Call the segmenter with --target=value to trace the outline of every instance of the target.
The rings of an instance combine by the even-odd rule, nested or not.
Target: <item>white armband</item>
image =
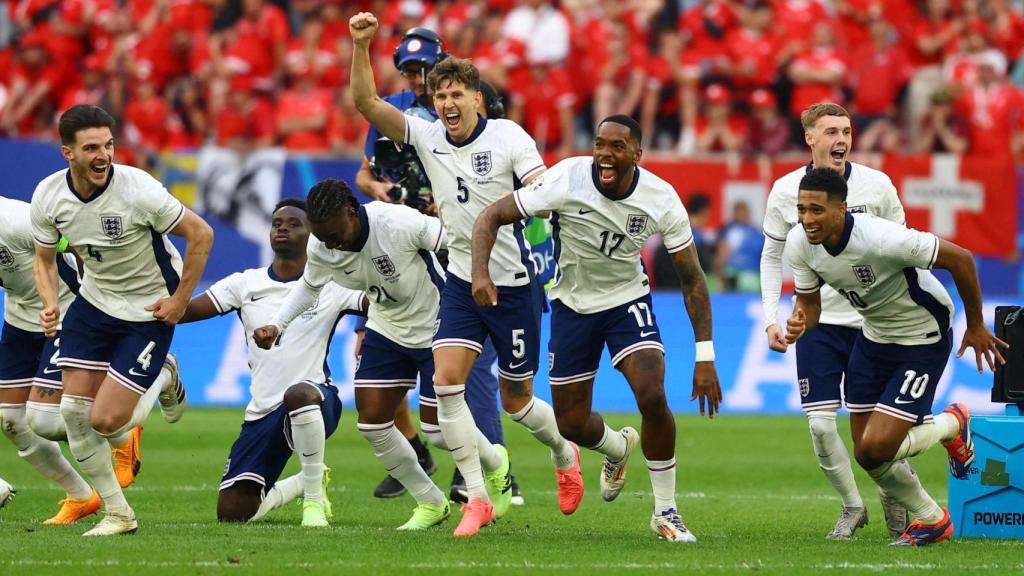
[[[710,339],[706,341],[701,341],[696,343],[696,362],[713,362],[715,359],[715,353],[713,343]]]

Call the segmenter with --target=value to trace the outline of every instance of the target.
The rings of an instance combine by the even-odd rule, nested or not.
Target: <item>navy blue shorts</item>
[[[401,346],[373,330],[367,328],[361,347],[354,379],[354,387],[373,388],[398,387],[415,388],[419,376],[421,403],[436,406],[436,398],[433,385],[434,363],[431,348],[414,349]]]
[[[606,345],[614,367],[630,354],[641,349],[656,349],[665,353],[654,313],[650,294],[605,311],[589,314],[579,314],[558,300],[551,302],[551,336],[549,344],[550,382],[551,386],[562,385],[592,379],[597,375],[602,348]]]
[[[279,478],[294,450],[291,438],[290,421],[286,405],[281,404],[278,408],[257,420],[243,422],[239,436],[232,446],[219,489],[223,490],[240,481],[250,481],[262,485],[264,494],[271,489]],[[325,426],[326,437],[330,437],[337,428],[341,417],[342,407],[337,388],[331,384],[322,384],[316,386],[322,397],[321,408]]]
[[[58,366],[108,372],[112,380],[141,395],[152,385],[161,370],[173,337],[174,327],[157,320],[145,322],[130,322],[118,319],[106,314],[81,297],[75,297],[63,320]]]
[[[442,292],[438,322],[433,341],[433,349],[451,346],[466,347],[481,354],[485,340],[489,335],[498,355],[499,375],[506,380],[519,381],[531,379],[538,368],[541,309],[541,300],[538,294],[539,287],[534,282],[518,287],[498,287],[498,305],[494,307],[481,307],[474,301],[470,284],[450,274]]]
[[[825,324],[820,324],[807,332],[796,342],[797,374],[801,404],[801,408],[806,412],[818,410],[838,410],[842,404],[842,383],[854,344],[861,332],[859,328]]]
[[[943,339],[934,344],[918,345],[881,344],[870,341],[862,335],[857,339],[852,352],[848,370],[847,405],[851,413],[862,413],[875,411],[916,424],[932,421],[932,405],[938,383],[949,360],[952,347],[952,336],[947,332]]]
[[[61,371],[56,363],[58,356],[59,334],[53,338],[48,338],[41,332],[26,331],[4,322],[0,339],[0,389],[27,387],[34,385],[47,388],[61,389]]]

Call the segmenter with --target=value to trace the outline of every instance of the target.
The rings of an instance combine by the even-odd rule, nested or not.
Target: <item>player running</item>
[[[508,460],[503,447],[476,442],[479,435],[465,400],[465,383],[475,357],[481,352],[484,340],[489,337],[497,349],[502,403],[507,414],[550,448],[558,487],[560,508],[565,515],[574,512],[583,496],[583,482],[579,470],[577,447],[560,436],[552,407],[533,395],[533,377],[538,363],[542,293],[532,280],[534,270],[520,224],[500,230],[490,267],[496,284],[502,288],[503,300],[497,308],[483,308],[474,302],[471,292],[471,239],[473,222],[482,210],[513,188],[515,177],[527,185],[545,170],[534,141],[515,123],[505,120],[486,120],[476,112],[481,99],[478,70],[468,61],[450,57],[436,64],[426,78],[440,120],[430,122],[404,114],[377,96],[369,55],[369,45],[378,27],[376,16],[363,12],[349,19],[354,49],[351,86],[357,109],[388,138],[414,146],[430,180],[440,216],[448,233],[449,266],[433,343],[439,421],[443,435],[466,482],[469,500],[455,536],[472,536],[507,510],[511,495],[509,481],[503,488],[500,499],[491,504],[480,470],[508,469]]]
[[[35,288],[33,270],[35,250],[30,221],[30,204],[0,197],[0,286],[4,291],[4,320],[0,351],[0,430],[18,450],[19,456],[45,477],[57,483],[67,493],[56,515],[42,522],[46,525],[69,524],[97,512],[101,505],[98,495],[64,457],[56,441],[67,440],[59,405],[61,395],[60,368],[56,366],[58,335],[48,338],[43,333],[38,320],[42,305]],[[79,287],[77,264],[72,253],[63,253],[56,260],[59,277],[59,307],[63,315]]]
[[[715,367],[711,330],[711,310],[704,274],[700,268],[687,215],[676,191],[669,184],[637,165],[642,155],[640,126],[628,116],[614,115],[599,123],[592,156],[564,159],[527,186],[502,199],[484,211],[477,221],[473,236],[473,295],[480,307],[501,307],[505,294],[495,287],[488,265],[499,227],[550,211],[558,266],[550,296],[552,300],[551,334],[549,354],[553,404],[560,432],[575,442],[606,455],[601,476],[601,494],[606,501],[614,500],[624,487],[627,460],[636,443],[641,442],[656,499],[650,527],[661,538],[678,543],[697,540],[681,521],[675,499],[675,424],[664,393],[664,351],[650,296],[649,280],[641,264],[640,251],[651,234],[662,233],[681,282],[697,345],[692,399],[699,399],[700,411],[712,417],[719,411],[721,392]],[[613,431],[592,408],[593,386],[603,346],[607,346],[613,365],[624,374],[633,391],[642,416],[642,434],[630,427]]]
[[[431,341],[445,276],[433,253],[445,248],[446,236],[439,220],[402,205],[377,202],[360,205],[345,182],[328,178],[312,187],[307,199],[312,238],[302,282],[298,282],[270,324],[256,330],[254,337],[261,346],[268,346],[282,335],[286,340],[296,329],[291,320],[321,293],[335,284],[354,290],[365,291],[369,298],[366,330],[354,379],[360,433],[366,438],[379,462],[418,502],[412,516],[399,530],[423,530],[445,521],[451,513],[447,499],[418,463],[415,452],[395,425],[395,416],[409,389],[415,388],[419,377],[421,428],[432,445],[447,450],[437,422],[437,404],[432,383],[434,374]],[[506,471],[496,468],[490,474],[491,486],[503,487]],[[477,441],[486,443],[481,434]]]
[[[328,527],[332,512],[326,488],[329,481],[329,469],[324,465],[325,441],[336,429],[343,411],[337,388],[331,382],[325,356],[337,324],[346,313],[363,314],[366,306],[364,293],[332,286],[297,311],[293,330],[285,337],[271,340],[267,346],[259,346],[259,340],[247,338],[248,358],[252,372],[251,395],[239,436],[232,446],[218,494],[217,519],[228,523],[258,520],[277,507],[303,496],[302,526]],[[309,230],[305,201],[287,198],[278,203],[272,215],[269,240],[275,258],[270,266],[237,272],[213,284],[207,291],[191,300],[181,322],[193,322],[236,311],[247,335],[270,322],[285,303],[291,287],[302,284]],[[298,453],[301,472],[282,480],[278,480],[293,451]]]
[[[167,419],[177,421],[184,406],[184,389],[175,374],[161,385],[155,383],[169,356],[168,350],[175,328],[204,269],[214,234],[207,224],[184,206],[145,171],[114,163],[113,117],[99,107],[77,104],[63,113],[59,121],[61,149],[69,167],[42,180],[34,192],[31,205],[32,232],[35,240],[35,283],[43,305],[39,318],[46,336],[55,336],[60,318],[56,255],[61,236],[81,252],[85,273],[78,296],[71,303],[63,319],[58,365],[62,370],[63,394],[60,405],[72,453],[106,505],[106,516],[84,535],[93,536],[133,533],[138,529],[135,514],[125,499],[112,465],[107,439],[121,437],[145,420],[158,396]],[[186,238],[185,264],[166,236],[167,232]]]
[[[950,242],[868,214],[851,214],[847,208],[847,181],[835,170],[819,168],[807,173],[800,182],[797,210],[802,227],[789,231],[787,258],[793,269],[797,294],[793,313],[787,323],[786,341],[791,344],[816,327],[822,314],[820,284],[824,282],[845,298],[864,319],[862,331],[854,342],[847,371],[847,400],[857,461],[881,489],[917,518],[892,544],[922,546],[950,538],[954,528],[949,514],[926,493],[917,477],[903,460],[941,442],[948,452],[950,469],[956,478],[965,478],[974,456],[969,413],[965,405],[956,402],[937,415],[930,414],[935,391],[948,360],[952,344],[951,325],[953,306],[950,296],[929,270],[936,267],[950,271],[966,308],[967,326],[957,357],[970,347],[975,351],[979,373],[983,357],[994,371],[994,361],[1004,362],[998,347],[1008,347],[988,330],[982,319],[981,292],[971,253]]]
[[[788,347],[777,319],[782,280],[782,262],[787,233],[797,224],[797,195],[801,178],[813,168],[827,168],[837,171],[848,183],[850,212],[870,213],[902,225],[905,221],[904,211],[894,186],[884,173],[847,160],[852,144],[851,118],[844,108],[831,102],[811,105],[800,117],[812,158],[809,164],[785,175],[774,183],[768,199],[763,228],[765,238],[761,259],[761,288],[768,345],[773,350],[784,353]],[[860,332],[861,318],[844,298],[825,285],[822,289],[822,313],[820,323],[796,344],[797,374],[802,407],[807,417],[813,448],[821,470],[842,499],[840,515],[827,538],[837,540],[850,539],[857,529],[868,523],[867,511],[856,485],[849,455],[837,429],[836,413],[842,402],[841,385],[855,340]],[[884,493],[879,492],[888,529],[893,537],[902,533],[908,523],[906,510]]]

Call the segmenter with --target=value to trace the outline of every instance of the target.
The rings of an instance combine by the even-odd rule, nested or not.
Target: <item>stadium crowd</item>
[[[6,0],[0,23],[0,132],[9,137],[54,139],[56,116],[74,103],[97,103],[121,120],[121,143],[145,158],[161,150],[199,147],[206,142],[239,149],[277,145],[296,151],[356,155],[361,149],[366,127],[346,90],[350,59],[347,20],[358,9],[382,14],[382,40],[374,44],[379,91],[385,94],[405,87],[390,58],[405,29],[419,25],[438,30],[449,53],[473,59],[486,79],[506,95],[511,119],[520,121],[544,151],[560,154],[587,147],[594,119],[621,112],[642,120],[647,148],[687,155],[721,151],[772,155],[804,148],[797,115],[811,103],[825,99],[846,105],[854,114],[858,150],[1013,154],[1024,159],[1024,63],[1024,16],[1020,2],[1004,0],[712,0],[693,2],[654,0],[403,0],[395,3],[382,0]]]

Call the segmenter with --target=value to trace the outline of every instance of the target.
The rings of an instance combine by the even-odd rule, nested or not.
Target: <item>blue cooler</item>
[[[1004,416],[972,416],[971,427],[975,451],[975,459],[966,479],[958,480],[949,475],[949,511],[955,526],[954,533],[955,537],[1010,538],[1024,539],[1024,420],[1019,405],[1008,404]]]

